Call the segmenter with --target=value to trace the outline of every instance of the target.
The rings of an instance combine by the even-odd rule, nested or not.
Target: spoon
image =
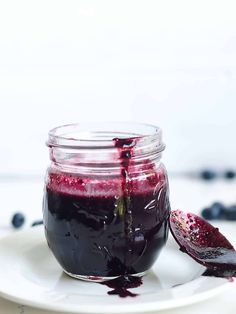
[[[170,221],[169,219],[171,233],[176,241],[180,246],[180,250],[192,257],[193,259],[207,268],[205,275],[209,275],[221,277],[232,277],[236,276],[236,251],[230,242],[220,233],[218,228],[216,228],[202,218],[192,213],[185,213],[179,210],[175,210],[170,213]]]

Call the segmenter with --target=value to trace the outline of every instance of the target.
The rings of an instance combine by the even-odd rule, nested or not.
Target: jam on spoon
[[[170,229],[174,238],[180,246],[180,250],[186,253],[199,263],[205,266],[207,269],[203,275],[206,275],[220,277],[232,277],[236,276],[236,251],[232,245],[219,231],[219,230],[197,215],[190,213],[185,213],[179,210],[171,211],[170,218]]]

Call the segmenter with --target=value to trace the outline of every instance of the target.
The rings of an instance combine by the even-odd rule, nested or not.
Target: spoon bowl
[[[170,220],[169,220],[171,232],[174,238],[180,246],[180,250],[186,253],[199,263],[207,267],[206,274],[225,277],[234,276],[236,275],[236,252],[231,243],[227,240],[225,236],[221,234],[218,228],[216,228],[202,218],[194,214],[185,212],[178,210],[170,212]]]

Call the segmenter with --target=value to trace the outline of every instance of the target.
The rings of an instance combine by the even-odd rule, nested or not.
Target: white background
[[[196,170],[207,166],[223,168],[236,166],[236,147],[235,143],[236,129],[236,1],[188,1],[148,1],[124,1],[56,0],[26,1],[0,0],[0,104],[1,108],[0,121],[0,175],[43,175],[48,161],[47,149],[44,144],[49,129],[58,125],[73,122],[103,120],[132,120],[156,124],[162,127],[167,148],[164,157],[165,163],[170,171]]]

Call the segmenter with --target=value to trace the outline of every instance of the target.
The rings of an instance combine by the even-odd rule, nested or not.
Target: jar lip
[[[100,148],[114,148],[114,139],[139,139],[140,141],[157,142],[157,146],[156,149],[160,152],[164,150],[165,146],[162,140],[162,131],[160,127],[150,124],[135,122],[87,122],[83,123],[76,123],[61,125],[50,130],[48,134],[48,140],[45,144],[49,147],[58,147],[74,149],[85,148],[93,149]]]

